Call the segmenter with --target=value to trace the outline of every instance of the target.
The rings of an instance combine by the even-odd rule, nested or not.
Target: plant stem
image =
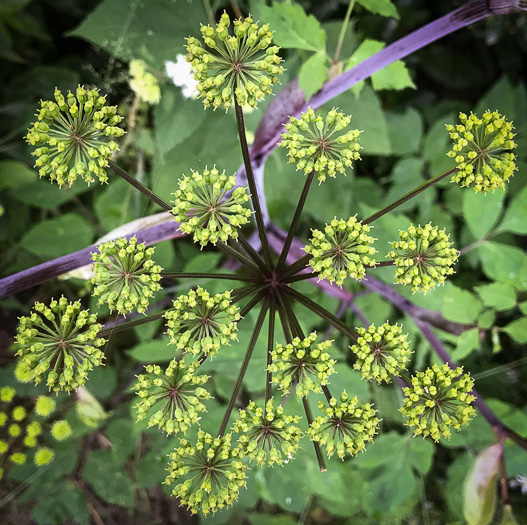
[[[262,294],[256,294],[245,306],[240,312],[240,316],[243,317],[249,313],[252,309],[262,298]]]
[[[227,255],[233,259],[237,261],[249,270],[259,274],[260,271],[257,265],[247,257],[239,251],[224,243],[219,242],[215,245]]]
[[[424,183],[414,189],[402,197],[381,210],[373,215],[362,221],[361,220],[362,224],[368,224],[379,218],[417,195],[428,188],[452,174],[458,171],[458,168],[455,168],[436,176],[430,179]]]
[[[289,283],[296,282],[304,280],[312,279],[317,277],[317,274],[313,272],[310,273],[307,273],[299,274],[287,279],[288,284]]]
[[[327,468],[321,451],[319,443],[315,441],[312,441],[314,446],[317,459],[319,466],[321,472],[326,472]],[[309,426],[311,426],[313,419],[310,407],[308,402],[307,397],[303,397],[302,400],[306,416],[307,421]]]
[[[118,175],[149,198],[151,200],[167,211],[172,211],[172,206],[158,196],[133,177],[129,175],[111,161],[109,161],[108,164],[111,169]]]
[[[307,198],[310,187],[313,180],[315,171],[313,170],[307,177],[292,221],[277,264],[277,269],[281,270],[285,263],[292,241],[294,237],[305,202]]]
[[[276,311],[275,305],[273,300],[271,300],[269,312],[268,337],[267,354],[266,382],[265,387],[264,417],[265,418],[267,407],[267,403],[271,396],[272,377],[272,373],[269,369],[272,363],[272,352],[274,348],[275,315]]]
[[[259,281],[257,277],[248,276],[244,275],[221,273],[183,273],[161,272],[161,276],[164,278],[181,279],[189,278],[190,279],[219,279],[239,281],[251,282],[255,283]]]
[[[321,385],[322,390],[328,402],[329,404],[332,398],[332,397],[328,387],[325,385]]]
[[[240,369],[236,383],[223,419],[218,434],[218,438],[221,438],[224,434],[233,408],[239,393],[249,363],[261,329],[269,306],[267,299],[261,309],[253,331],[246,353],[244,360]]]
[[[278,304],[278,311],[283,331],[286,342],[289,344],[291,343],[293,339],[289,320],[284,302],[284,298],[281,293],[277,294]]]
[[[262,273],[266,274],[270,273],[268,268],[263,260],[256,250],[252,246],[246,238],[240,234],[238,240],[243,247],[247,252],[248,254],[257,265],[260,269]]]
[[[119,332],[126,330],[135,326],[141,325],[146,323],[160,319],[163,317],[165,312],[161,312],[159,313],[137,319],[115,326],[101,330],[97,335],[97,337],[106,337]]]
[[[309,261],[313,256],[310,254],[306,254],[296,261],[287,267],[282,275],[281,274],[282,278],[286,278],[299,272],[306,268]]]
[[[389,260],[391,261],[384,261],[377,263],[373,266],[367,267],[365,268],[374,268],[391,266],[395,265],[395,261],[393,260]]]
[[[258,232],[262,246],[264,259],[268,267],[272,269],[272,263],[271,254],[267,237],[261,208],[257,191],[255,179],[252,168],[247,142],[243,115],[243,111],[237,100],[236,96],[234,96],[236,118],[240,143],[252,201],[254,209]]]
[[[314,312],[325,320],[337,329],[347,337],[357,340],[360,336],[354,331],[348,327],[339,319],[334,315],[313,301],[302,294],[291,288],[288,287],[284,288],[286,293],[292,296],[295,300]]]
[[[337,63],[340,55],[340,53],[351,15],[355,2],[355,0],[350,0],[341,28],[339,36],[335,53],[332,62],[333,65]]]

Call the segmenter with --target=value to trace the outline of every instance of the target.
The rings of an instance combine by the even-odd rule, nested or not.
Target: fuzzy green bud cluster
[[[108,304],[110,311],[116,310],[123,315],[133,311],[144,313],[148,307],[149,303],[155,292],[161,289],[160,281],[163,268],[155,263],[152,259],[155,249],[151,247],[146,249],[145,243],[138,244],[136,236],[129,239],[122,238],[98,245],[98,252],[92,254],[94,276],[91,281],[94,286],[93,296],[99,297],[98,304]]]
[[[325,447],[329,458],[335,453],[343,460],[346,454],[353,456],[364,449],[367,443],[372,441],[378,429],[379,420],[376,416],[376,412],[369,403],[359,405],[356,397],[349,399],[347,394],[344,390],[339,399],[331,398],[328,406],[322,401],[318,402],[318,407],[323,414],[315,419],[310,426],[308,433],[312,440]]]
[[[109,138],[123,136],[124,130],[116,126],[122,121],[122,117],[118,115],[116,106],[106,106],[106,97],[100,96],[98,90],[87,90],[82,86],[78,86],[75,93],[69,92],[66,98],[57,88],[54,93],[55,101],[41,101],[41,107],[36,115],[38,119],[29,130],[25,138],[30,145],[38,147],[31,153],[38,158],[35,164],[39,169],[39,177],[49,177],[52,182],[56,182],[61,186],[66,183],[72,185],[79,177],[89,184],[97,179],[102,183],[108,180],[105,169],[113,153],[118,150],[118,144]]]
[[[372,257],[376,251],[372,245],[375,239],[368,235],[371,226],[357,221],[356,217],[350,217],[347,221],[335,219],[325,226],[324,231],[316,229],[312,230],[311,244],[304,247],[305,252],[312,255],[309,263],[313,270],[317,274],[319,279],[326,279],[331,283],[336,282],[337,286],[342,286],[347,276],[359,281],[365,277],[365,267],[374,265],[375,261]]]
[[[185,177],[179,181],[179,188],[174,194],[174,205],[172,212],[175,220],[181,222],[180,230],[187,234],[194,233],[193,240],[205,247],[209,242],[215,244],[219,241],[226,242],[230,238],[237,238],[238,234],[236,229],[246,224],[252,212],[243,205],[250,199],[245,187],[235,188],[236,179],[234,175],[226,176],[224,170],[221,174],[215,167],[211,170],[205,169],[202,174],[198,172],[193,172],[191,177]],[[227,196],[227,192],[231,193]]]
[[[205,515],[212,513],[232,504],[237,500],[240,488],[246,486],[245,473],[247,466],[237,459],[237,452],[231,448],[231,435],[227,434],[219,438],[214,438],[209,434],[199,430],[195,445],[185,439],[180,439],[179,447],[169,454],[170,463],[168,467],[169,474],[165,480],[166,484],[171,485],[177,483],[171,493],[180,499],[181,505],[186,506],[193,515],[199,511]]]
[[[241,457],[245,457],[261,466],[266,464],[271,466],[275,464],[282,465],[285,460],[291,459],[298,448],[302,432],[296,425],[301,417],[297,416],[285,415],[283,407],[279,405],[275,410],[273,399],[268,399],[265,410],[257,406],[255,402],[251,401],[245,410],[240,410],[240,415],[233,428],[233,432],[242,434],[238,439],[237,446]]]
[[[407,334],[402,334],[401,326],[385,323],[377,328],[372,324],[367,328],[361,327],[356,329],[359,335],[356,344],[350,347],[351,351],[357,355],[357,359],[354,365],[354,369],[360,371],[362,378],[369,380],[376,380],[379,384],[383,381],[390,382],[392,376],[399,376],[409,358],[411,352],[407,340]]]
[[[72,430],[69,424],[66,420],[59,420],[54,422],[51,428],[51,434],[54,439],[58,441],[63,441],[69,438],[72,434]]]
[[[34,458],[34,462],[36,466],[43,466],[47,465],[53,461],[55,453],[50,449],[46,447],[42,447],[36,451]]]
[[[441,367],[435,365],[424,372],[418,372],[411,380],[411,386],[404,389],[404,403],[400,410],[406,419],[406,425],[412,427],[415,435],[429,436],[437,442],[442,436],[448,439],[451,435],[451,428],[458,430],[467,423],[475,414],[475,409],[471,406],[475,398],[471,393],[474,383],[469,374],[463,374],[463,367],[452,369],[446,364]]]
[[[277,54],[280,48],[271,45],[273,34],[266,23],[260,27],[249,15],[243,20],[234,20],[232,34],[228,31],[231,24],[229,16],[224,12],[215,28],[202,25],[201,30],[203,42],[193,37],[188,38],[186,48],[188,52],[187,61],[191,64],[195,80],[198,81],[197,89],[205,107],[230,109],[234,95],[239,105],[247,105],[254,108],[264,96],[272,94],[272,86],[278,83],[278,75],[283,74],[282,60]]]
[[[186,295],[182,295],[173,301],[173,308],[165,313],[167,332],[171,343],[188,353],[196,355],[202,352],[212,357],[224,345],[228,345],[230,341],[236,339],[237,329],[237,323],[240,319],[239,309],[231,303],[230,291],[213,295],[199,286],[196,291],[192,290]]]
[[[202,387],[208,381],[208,375],[195,375],[200,363],[196,361],[187,365],[184,360],[172,359],[165,371],[158,365],[146,365],[146,373],[138,375],[135,390],[140,400],[135,406],[138,421],[145,419],[153,406],[155,411],[149,418],[148,427],[157,426],[169,435],[181,432],[185,433],[191,425],[196,424],[199,420],[202,412],[206,412],[206,407],[201,401],[211,397],[208,391]]]
[[[100,348],[107,341],[97,336],[102,327],[97,321],[97,316],[81,308],[80,301],[70,303],[64,296],[57,300],[52,300],[49,306],[37,302],[28,317],[21,317],[17,331],[16,342],[19,349],[17,355],[31,373],[37,385],[45,378],[49,389],[56,392],[63,390],[69,393],[85,383],[89,371],[103,362],[104,355]]]
[[[439,230],[437,226],[428,224],[423,227],[411,225],[407,231],[399,230],[399,240],[391,243],[392,249],[385,257],[393,259],[396,265],[395,279],[396,283],[404,285],[410,284],[413,292],[424,291],[425,293],[439,284],[443,284],[447,276],[454,273],[453,266],[458,257],[458,252],[453,247],[445,230]]]
[[[334,366],[336,362],[326,350],[331,347],[332,341],[326,340],[312,347],[317,338],[316,331],[302,340],[298,337],[293,339],[292,343],[285,345],[277,343],[276,349],[272,351],[272,362],[268,369],[273,375],[272,380],[285,395],[289,393],[296,383],[296,393],[300,398],[304,398],[311,392],[318,393],[322,392],[321,386],[329,384],[329,376],[334,373]]]
[[[36,414],[42,417],[47,417],[55,410],[56,404],[54,400],[48,396],[40,395],[36,400],[34,410]]]
[[[130,80],[130,86],[139,99],[150,104],[157,104],[161,98],[161,91],[156,77],[147,70],[147,66],[144,61],[136,59],[131,61],[129,66]]]
[[[459,184],[463,187],[472,187],[475,192],[484,192],[493,191],[497,188],[504,189],[506,183],[513,175],[516,169],[515,156],[511,151],[517,146],[513,140],[514,136],[512,123],[507,121],[497,111],[491,112],[487,110],[480,119],[472,113],[468,116],[463,113],[458,114],[461,124],[455,125],[447,125],[446,128],[454,142],[452,148],[447,155],[455,160],[458,170],[450,180]]]
[[[358,142],[360,131],[356,129],[345,131],[351,121],[351,117],[339,112],[334,108],[330,110],[325,120],[321,115],[315,113],[310,107],[300,118],[290,117],[289,122],[285,126],[286,131],[282,135],[280,146],[288,149],[289,163],[296,163],[297,169],[302,170],[307,174],[315,171],[320,182],[325,181],[328,176],[335,179],[337,173],[345,174],[346,168],[353,168],[353,162],[361,158],[359,152],[361,148]]]

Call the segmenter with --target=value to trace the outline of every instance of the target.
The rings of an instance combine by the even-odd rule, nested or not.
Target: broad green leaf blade
[[[152,340],[154,341],[149,341],[136,345],[126,352],[128,355],[138,361],[144,363],[153,363],[166,362],[172,360],[176,355],[176,347],[167,345],[167,340]]]
[[[508,324],[503,330],[505,332],[517,342],[522,344],[527,342],[527,317],[523,317],[525,318],[518,319]]]
[[[326,64],[326,57],[325,53],[319,52],[312,55],[308,60],[303,63],[299,73],[299,84],[304,92],[306,100],[309,100],[313,94],[317,92],[324,84],[327,78],[328,68]]]
[[[483,195],[467,189],[463,194],[463,212],[469,228],[475,238],[479,240],[492,230],[502,210],[503,202],[505,195],[504,191],[497,191]]]
[[[520,234],[527,234],[527,186],[522,191],[518,193],[513,197],[512,201],[507,207],[504,218],[498,228],[501,231],[508,231]]]
[[[403,113],[388,112],[386,114],[388,125],[388,129],[391,145],[392,153],[396,155],[405,155],[418,152],[423,134],[423,121],[419,112],[412,107],[408,107]]]
[[[479,454],[468,475],[465,481],[464,488],[464,516],[468,525],[486,525],[490,523],[493,517],[496,497],[496,478],[498,467],[499,458],[502,451],[502,444],[494,444],[487,448]]]
[[[311,51],[320,51],[325,52],[326,35],[324,30],[316,18],[311,15],[307,15],[301,5],[297,4],[293,4],[279,3],[275,2],[271,7],[261,5],[258,9],[262,20],[269,24],[270,29],[274,31],[274,42],[281,47],[303,49]]]
[[[372,13],[387,17],[393,17],[399,20],[399,15],[395,6],[390,0],[357,0],[357,3]]]
[[[482,299],[485,305],[492,307],[498,310],[506,310],[515,306],[516,304],[516,294],[513,287],[510,285],[497,282],[476,287],[476,290]]]
[[[203,8],[201,2],[194,2],[163,0],[151,0],[147,2],[135,0],[104,0],[77,28],[69,33],[70,36],[78,36],[96,44],[117,58],[127,61],[138,57],[159,69],[164,70],[164,60],[174,60],[178,53],[185,54],[185,36],[200,36],[200,22],[205,22]]]
[[[470,323],[476,320],[483,307],[479,299],[473,294],[467,290],[463,290],[452,285],[449,294],[444,298],[442,312],[445,318],[460,323]]]
[[[503,509],[503,513],[502,518],[499,524],[500,525],[519,525],[513,513],[512,508],[510,505],[505,505]]]
[[[519,289],[524,289],[525,273],[523,270],[526,268],[527,256],[524,251],[517,247],[495,242],[489,241],[478,247],[478,252],[481,260],[484,273],[490,278],[497,281],[510,284]]]
[[[50,219],[38,223],[26,233],[20,242],[20,246],[41,257],[47,258],[58,257],[83,248],[90,244],[94,233],[93,226],[88,223],[86,219],[75,213],[67,213],[58,218]]]

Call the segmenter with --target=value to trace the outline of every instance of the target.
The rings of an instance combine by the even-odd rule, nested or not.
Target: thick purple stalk
[[[91,253],[98,251],[95,244],[86,248],[35,266],[4,278],[0,280],[0,299],[16,293],[86,265],[91,262]],[[178,231],[180,222],[170,221],[140,231],[134,234],[123,236],[128,238],[136,236],[139,242],[144,242],[148,245],[159,243],[165,240],[178,238],[184,236],[182,232]],[[115,237],[123,237],[121,234]]]

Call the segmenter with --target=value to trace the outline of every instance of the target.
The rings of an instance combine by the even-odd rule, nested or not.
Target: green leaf
[[[80,215],[73,213],[67,213],[57,218],[45,220],[37,224],[26,233],[20,242],[20,246],[37,255],[44,258],[58,257],[83,248],[90,244],[93,238],[94,231],[92,226]]]
[[[138,361],[144,363],[166,362],[172,360],[176,355],[176,349],[174,346],[168,345],[165,339],[143,342],[133,347],[129,350],[126,351],[128,355]]]
[[[511,505],[504,505],[503,510],[502,518],[499,524],[500,525],[519,525],[513,513]]]
[[[178,53],[186,53],[184,35],[200,36],[200,23],[205,21],[201,2],[174,2],[170,0],[151,0],[144,2],[125,0],[104,0],[83,21],[81,25],[67,35],[81,37],[94,43],[116,57],[126,61],[139,57],[162,71],[165,60],[173,60]],[[116,26],[116,20],[121,22]]]
[[[94,490],[101,498],[110,503],[114,503],[129,508],[133,507],[134,501],[133,486],[127,471],[117,462],[109,451],[103,450],[96,450],[88,453],[86,462],[82,471],[82,475],[87,482],[91,484]]]
[[[106,429],[106,436],[111,444],[111,452],[113,461],[119,464],[123,464],[134,449],[137,441],[138,433],[137,427],[134,422],[129,419],[119,418],[121,419],[113,419],[108,425]]]
[[[457,518],[462,519],[463,515],[462,502],[463,494],[463,485],[466,475],[472,464],[474,459],[471,453],[464,452],[455,459],[447,468],[447,480],[445,488],[445,493],[447,502],[450,509]]]
[[[497,443],[488,447],[478,455],[465,481],[464,488],[464,516],[468,525],[486,525],[490,523],[493,517],[496,497],[496,479],[500,455],[502,451],[502,445]]]
[[[327,79],[328,67],[326,63],[326,55],[322,52],[317,52],[302,64],[298,78],[300,87],[304,92],[306,100],[310,100],[311,96],[321,89]]]
[[[506,310],[516,306],[516,294],[514,288],[510,285],[497,282],[476,287],[476,290],[482,299],[485,305],[495,308],[497,310]]]
[[[376,90],[401,90],[408,87],[416,88],[405,65],[401,60],[397,60],[371,76],[373,88]],[[348,60],[344,69],[347,70],[360,63],[381,50],[386,46],[383,42],[371,39],[365,39]],[[363,81],[356,84],[352,89],[355,94],[361,92]]]
[[[80,183],[68,188],[64,187],[61,190],[56,184],[51,184],[48,180],[42,179],[38,179],[33,182],[27,184],[10,192],[12,197],[23,203],[44,209],[53,210],[80,194],[90,190],[87,185]]]
[[[0,190],[6,188],[17,189],[36,180],[37,178],[37,173],[26,164],[18,161],[5,160],[0,162]]]
[[[389,111],[386,114],[389,135],[392,153],[400,156],[418,152],[420,147],[420,143],[423,135],[423,121],[419,112],[412,107],[408,107],[405,112],[399,113]]]
[[[509,231],[520,234],[527,234],[527,186],[513,197],[511,202],[506,209],[505,215],[501,223],[498,227],[499,231]]]
[[[527,317],[523,317],[512,322],[502,329],[505,332],[516,341],[519,343],[527,343]]]
[[[444,298],[443,303],[442,312],[446,319],[460,323],[470,323],[475,321],[483,307],[480,301],[475,295],[468,291],[452,286],[448,295]]]
[[[165,85],[162,91],[162,95],[160,103],[156,105],[154,111],[155,129],[158,153],[163,156],[174,147],[181,143],[189,137],[201,126],[206,114],[200,101],[192,99],[185,99],[182,97],[179,89],[172,85]]]
[[[463,212],[470,230],[476,239],[480,239],[490,232],[495,224],[502,210],[505,193],[501,191],[489,193],[484,195],[470,191],[463,191]]]
[[[395,6],[390,0],[357,0],[357,3],[372,13],[387,17],[393,17],[399,20],[399,15]]]
[[[94,368],[89,374],[89,381],[88,386],[91,393],[99,399],[107,399],[113,392],[117,384],[116,371],[115,369],[107,366],[103,367],[98,366]]]
[[[325,51],[326,34],[319,22],[313,15],[307,15],[301,5],[297,4],[278,3],[276,2],[270,7],[262,5],[258,8],[262,20],[266,21],[274,32],[274,42],[279,46],[286,48],[292,48],[303,49],[313,51]]]
[[[521,272],[527,261],[527,256],[523,250],[517,247],[491,241],[488,241],[478,247],[479,256],[481,260],[484,273],[493,280],[510,284],[519,289],[523,289],[525,277]]]
[[[460,335],[457,339],[457,345],[455,350],[452,355],[453,360],[460,360],[465,358],[472,353],[473,350],[477,349],[480,345],[479,334],[479,328],[475,328],[470,330],[467,330]]]
[[[221,260],[222,256],[221,252],[206,252],[204,253],[200,253],[191,259],[184,267],[183,272],[188,273],[204,272],[205,273],[209,272],[213,272],[218,266],[219,261]],[[181,281],[184,282],[188,281],[188,279]]]

